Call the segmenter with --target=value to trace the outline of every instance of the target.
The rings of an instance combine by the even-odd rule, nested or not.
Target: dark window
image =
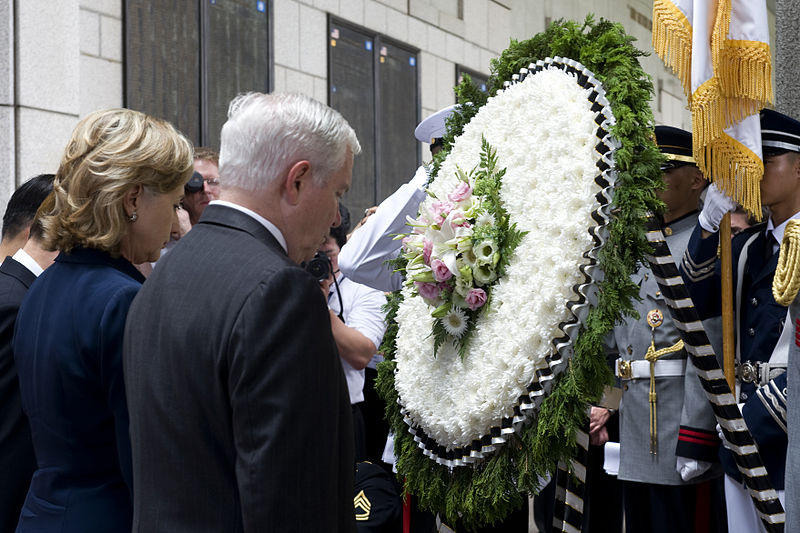
[[[364,209],[377,204],[410,179],[419,163],[419,146],[413,135],[419,116],[417,50],[393,41],[375,33],[331,18],[329,22],[329,104],[342,113],[356,131],[363,151],[355,160],[352,185],[344,200],[356,221]]]
[[[249,91],[269,92],[271,63],[268,2],[247,0],[162,0],[158,2],[143,0],[125,0],[125,106],[167,119],[174,124],[196,144],[218,148],[220,130],[226,119],[228,102],[238,93]]]
[[[456,85],[460,84],[463,79],[463,74],[468,74],[473,82],[484,92],[487,92],[488,88],[488,76],[484,74],[462,66],[457,64],[456,67]]]

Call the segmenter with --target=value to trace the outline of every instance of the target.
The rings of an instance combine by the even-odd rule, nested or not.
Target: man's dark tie
[[[768,263],[774,253],[775,245],[778,242],[774,236],[772,231],[769,230],[765,232],[764,264]]]

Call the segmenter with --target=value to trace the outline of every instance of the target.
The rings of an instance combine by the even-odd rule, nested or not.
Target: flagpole
[[[735,394],[735,345],[733,311],[732,266],[731,236],[730,213],[726,213],[720,224],[720,244],[722,315],[723,363],[723,371],[727,382],[733,394]]]

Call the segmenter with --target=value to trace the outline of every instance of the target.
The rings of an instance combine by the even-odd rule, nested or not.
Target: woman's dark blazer
[[[75,249],[70,254],[62,253],[30,288],[19,311],[13,343],[23,407],[30,421],[37,466],[20,517],[17,532],[130,532],[132,518],[130,445],[122,368],[122,338],[129,306],[145,278],[127,261],[93,249]]]

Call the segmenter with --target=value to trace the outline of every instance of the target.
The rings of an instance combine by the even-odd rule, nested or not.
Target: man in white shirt
[[[385,331],[385,314],[382,308],[387,301],[382,291],[351,281],[339,271],[338,257],[341,248],[346,242],[346,236],[349,229],[349,214],[346,208],[340,204],[340,211],[342,222],[338,227],[332,228],[326,242],[318,249],[329,258],[331,274],[321,285],[328,301],[331,326],[347,382],[353,416],[353,422],[356,462],[366,460],[366,432],[373,429],[366,427],[360,405],[364,402],[365,369],[376,353]]]
[[[419,167],[410,182],[403,185],[379,205],[377,209],[358,230],[353,233],[346,246],[342,248],[339,258],[341,269],[345,276],[352,280],[383,291],[391,291],[399,289],[402,283],[402,275],[389,269],[385,263],[399,254],[400,241],[394,239],[395,235],[407,231],[406,222],[407,216],[415,217],[420,204],[426,197],[425,191],[429,177],[430,167],[424,165]],[[431,142],[431,152],[434,156],[441,148],[441,140],[446,132],[446,120],[459,105],[451,105],[440,110],[423,120],[415,130],[415,136],[421,142]]]

